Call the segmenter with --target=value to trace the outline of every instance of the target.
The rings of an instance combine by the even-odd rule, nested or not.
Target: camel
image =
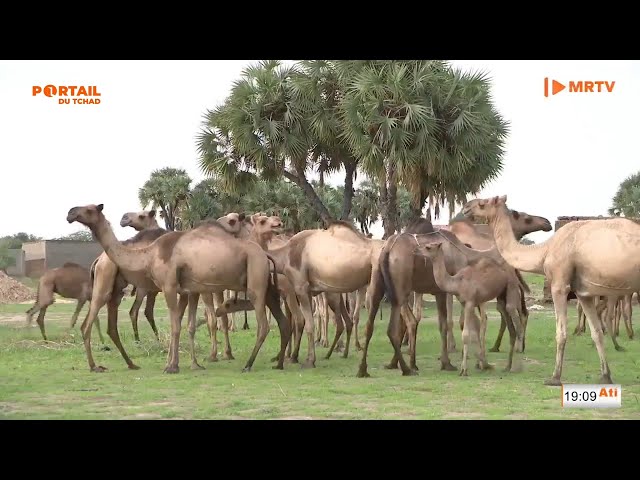
[[[421,244],[416,251],[430,260],[433,266],[434,279],[441,290],[449,294],[457,296],[463,305],[464,317],[462,334],[463,342],[463,350],[460,376],[468,376],[467,364],[472,335],[476,337],[479,346],[478,367],[483,369],[491,368],[486,359],[485,347],[480,337],[481,329],[474,311],[476,307],[493,299],[498,299],[498,309],[506,320],[510,335],[510,350],[505,371],[511,371],[513,362],[514,346],[523,341],[523,327],[517,314],[518,307],[521,303],[521,289],[518,279],[508,270],[489,257],[481,257],[477,260],[469,262],[467,266],[459,270],[455,275],[451,276],[447,271],[442,244],[447,241],[444,237],[426,244]]]
[[[242,372],[250,371],[258,352],[268,333],[268,325],[265,312],[267,305],[272,311],[280,329],[281,347],[276,368],[283,369],[285,349],[290,335],[288,324],[280,307],[278,295],[272,280],[269,263],[272,259],[255,243],[234,237],[217,221],[207,221],[188,231],[166,233],[145,247],[135,248],[119,243],[102,211],[103,204],[71,207],[67,216],[68,223],[77,222],[87,226],[128,281],[139,288],[162,289],[170,313],[171,327],[171,337],[165,373],[179,373],[179,343],[182,317],[187,306],[189,294],[221,293],[226,289],[237,291],[247,291],[249,299],[254,306],[258,325],[256,344]],[[194,341],[197,303],[189,306],[189,327],[192,368],[201,369],[194,355]],[[203,295],[203,299],[210,314],[214,312],[214,306],[208,295]]]
[[[493,247],[495,244],[493,237],[489,234],[479,232],[477,228],[469,219],[461,218],[453,221],[449,226],[449,231],[456,235],[460,241],[477,250],[487,250]],[[515,238],[519,241],[526,235],[538,231],[542,231],[547,232],[552,230],[552,226],[549,220],[540,216],[531,215],[527,213],[514,210],[509,210],[509,219]],[[500,345],[507,325],[504,317],[501,316],[501,322],[499,332],[494,345],[489,351],[492,352],[499,352]],[[452,311],[449,315],[448,321],[449,333],[449,349],[455,351],[455,342],[452,332]],[[523,340],[526,336],[526,331],[527,321],[525,318],[524,327],[524,332]],[[482,311],[481,315],[486,322],[486,314],[482,305]],[[524,340],[521,348],[525,348]],[[448,298],[448,302],[452,301]]]
[[[596,300],[596,310],[604,333],[610,333],[615,350],[624,351],[624,348],[619,345],[616,338],[619,334],[619,325],[621,316],[623,317],[625,326],[629,339],[633,339],[634,334],[631,320],[632,312],[632,294],[616,297],[609,297],[599,296]],[[573,335],[580,335],[586,331],[586,316],[580,302],[578,300],[577,307],[578,322]]]
[[[302,364],[302,368],[314,368],[316,359],[314,336],[314,323],[311,303],[312,295],[324,292],[338,294],[352,292],[366,286],[377,264],[381,241],[376,241],[366,237],[347,221],[333,221],[326,230],[307,230],[297,233],[282,247],[270,249],[269,254],[274,260],[277,272],[285,275],[293,286],[304,317],[304,327],[308,340],[308,353],[306,361]],[[336,333],[326,358],[329,358],[346,326],[347,338],[342,358],[347,358],[352,330],[352,322],[348,315],[341,295],[335,296],[327,295],[328,302],[333,304],[334,311],[341,312],[337,317]]]
[[[451,363],[448,355],[447,340],[448,336],[446,292],[442,291],[435,281],[432,264],[426,257],[415,255],[415,249],[423,238],[425,241],[443,237],[448,240],[442,247],[449,273],[454,274],[474,260],[487,255],[506,268],[506,264],[495,248],[485,251],[469,249],[453,234],[445,230],[435,231],[429,220],[422,218],[413,222],[403,233],[392,235],[387,241],[380,254],[380,276],[372,278],[371,293],[371,305],[366,330],[366,339],[363,355],[357,377],[369,377],[366,364],[368,348],[378,307],[385,289],[391,306],[391,314],[387,333],[394,349],[393,360],[384,368],[401,368],[403,375],[416,375],[418,369],[415,359],[416,353],[417,321],[406,302],[412,290],[419,294],[429,293],[435,295],[438,312],[438,321],[441,337],[441,350],[440,357],[441,369],[452,371],[456,369]],[[400,350],[400,346],[405,326],[408,330],[410,365],[406,364]],[[527,288],[523,281],[514,273],[523,288]],[[405,318],[405,322],[400,322],[401,311]]]
[[[75,326],[79,313],[86,302],[91,300],[92,294],[92,285],[89,270],[76,263],[68,262],[61,267],[49,269],[40,277],[37,289],[37,298],[35,304],[26,313],[27,326],[31,325],[33,315],[38,312],[37,322],[44,340],[48,341],[45,331],[44,320],[47,308],[55,302],[54,294],[58,294],[63,297],[77,300],[77,306],[71,318],[70,329]],[[96,318],[98,331],[101,343],[105,344],[98,320]]]
[[[600,359],[600,384],[613,384],[604,348],[603,335],[594,300],[598,296],[615,297],[631,294],[640,288],[640,225],[626,218],[574,221],[564,226],[544,243],[526,246],[518,243],[508,225],[507,195],[488,199],[475,199],[465,205],[462,212],[467,216],[472,215],[487,218],[493,230],[497,248],[508,263],[516,269],[545,275],[549,279],[556,316],[556,361],[552,377],[544,381],[545,385],[560,386],[567,335],[567,297],[572,290],[582,305],[591,329],[591,334]]]
[[[130,309],[129,314],[131,320],[134,333],[134,338],[136,342],[140,342],[138,327],[138,317],[140,308],[145,298],[147,299],[144,313],[152,329],[157,340],[159,340],[158,331],[155,322],[154,313],[154,309],[157,292],[148,292],[144,290],[139,290],[134,286],[131,293],[131,297],[135,295],[135,299]],[[150,211],[129,212],[125,213],[121,219],[120,224],[121,227],[130,227],[138,231],[154,229],[160,229],[156,219],[156,210],[148,210]],[[104,253],[100,255],[104,261],[108,259]],[[101,258],[99,257],[92,266],[92,271],[94,271],[94,264]]]
[[[96,365],[91,351],[90,334],[92,325],[102,307],[107,303],[108,333],[130,370],[140,368],[133,363],[126,353],[120,339],[117,327],[118,315],[118,310],[123,294],[124,288],[131,283],[104,251],[93,263],[90,270],[93,281],[93,292],[89,310],[81,328],[83,334],[85,350],[90,371],[99,373],[106,371],[105,367]],[[120,222],[120,226],[130,226],[139,231],[135,236],[121,243],[130,247],[140,247],[148,245],[168,231],[164,229],[154,227],[155,221],[155,210],[145,212],[131,212],[124,214]],[[153,310],[158,289],[154,285],[149,284],[147,289],[134,285],[136,289],[136,298],[147,296],[147,303],[145,309],[145,315],[153,328],[156,324],[153,320]],[[239,224],[241,220],[236,213],[227,215],[224,223],[230,231],[239,230]],[[137,313],[134,309],[134,316],[137,320]],[[153,330],[157,339],[157,330]]]

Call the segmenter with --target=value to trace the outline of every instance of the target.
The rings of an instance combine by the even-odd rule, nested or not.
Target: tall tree
[[[466,73],[453,69],[444,61],[339,61],[336,66],[345,85],[344,99],[341,105],[345,139],[355,155],[361,157],[364,170],[379,181],[381,189],[382,213],[386,238],[398,229],[397,200],[397,186],[404,185],[411,194],[413,216],[420,216],[427,199],[438,217],[440,204],[450,200],[450,209],[468,193],[480,188],[499,173],[502,166],[502,149],[508,126],[492,105],[486,76],[478,73]]]
[[[93,235],[89,229],[85,229],[83,230],[79,230],[70,234],[56,238],[56,240],[62,240],[83,241],[88,241],[86,242],[94,241]]]
[[[612,206],[607,210],[610,215],[638,218],[640,217],[640,171],[629,176],[621,182],[612,200]]]
[[[189,196],[190,190],[191,179],[185,170],[170,167],[166,167],[161,169],[155,170],[151,173],[150,177],[139,190],[138,194],[140,202],[143,208],[151,207],[160,210],[160,215],[164,220],[167,230],[173,231],[182,228],[181,221],[179,215],[181,207],[184,207]]]

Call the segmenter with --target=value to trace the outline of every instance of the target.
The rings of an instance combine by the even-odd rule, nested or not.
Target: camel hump
[[[418,234],[422,234],[431,233],[435,231],[431,221],[425,218],[419,218],[414,220],[408,224],[403,233]]]
[[[331,230],[337,227],[343,227],[351,230],[355,232],[355,233],[362,234],[352,223],[342,220],[329,220],[328,223],[327,230]]]
[[[65,268],[69,267],[70,268],[74,268],[72,267],[79,268],[83,268],[82,266],[77,263],[73,262],[65,262],[62,267]]]

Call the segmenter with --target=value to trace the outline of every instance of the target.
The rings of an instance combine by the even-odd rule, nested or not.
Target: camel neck
[[[446,268],[444,252],[440,249],[432,260],[434,278],[438,287],[443,291],[450,294],[457,294],[456,282],[453,277],[449,275]]]
[[[547,250],[547,243],[531,245],[523,245],[515,237],[506,209],[503,207],[489,223],[492,228],[496,246],[500,254],[508,264],[517,269],[523,271],[535,273],[544,274],[543,265]]]
[[[122,245],[115,236],[111,227],[104,217],[97,225],[90,228],[96,240],[100,243],[108,257],[112,261],[121,269],[133,272],[140,272],[146,269],[147,265],[147,256],[145,254],[149,247],[139,248],[129,248]]]
[[[288,257],[289,247],[290,246],[286,245],[281,247],[273,249],[265,249],[269,255],[273,258],[275,266],[276,273],[284,274],[284,268]]]

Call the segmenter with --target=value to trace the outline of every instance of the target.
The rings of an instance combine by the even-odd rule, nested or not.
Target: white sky
[[[81,229],[79,224],[68,225],[65,219],[70,207],[91,203],[104,203],[106,215],[120,240],[130,237],[134,231],[118,227],[123,212],[141,209],[136,194],[153,169],[169,166],[185,168],[195,183],[203,178],[198,169],[195,140],[204,112],[222,102],[243,68],[256,61],[0,61],[0,158],[2,165],[0,236],[26,231],[49,239]],[[511,124],[503,173],[480,196],[507,194],[510,208],[547,217],[553,222],[560,215],[604,215],[621,180],[640,168],[634,156],[637,127],[634,114],[640,109],[640,61],[453,61],[454,66],[487,71],[494,82],[492,91],[497,108]],[[101,105],[59,105],[56,98],[32,97],[32,86],[59,85],[96,85],[101,95]],[[567,84],[571,80],[616,81],[613,93],[570,93],[566,90],[546,99],[543,95],[543,78],[547,76]],[[529,236],[536,241],[544,240],[549,234],[539,233]],[[383,233],[380,224],[371,231],[377,238]],[[330,183],[342,183],[342,175],[335,175]],[[448,223],[447,213],[433,223]]]

